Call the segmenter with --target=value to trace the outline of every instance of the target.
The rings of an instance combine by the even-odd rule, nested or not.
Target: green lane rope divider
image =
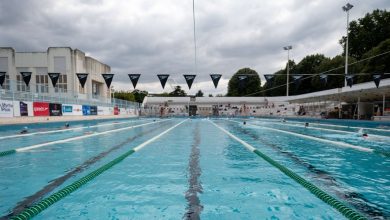
[[[27,220],[32,218],[53,204],[65,197],[90,181],[105,171],[109,169],[123,160],[135,152],[140,150],[148,144],[154,141],[170,131],[181,124],[187,120],[183,120],[183,121],[166,130],[158,135],[148,140],[134,148],[125,153],[108,163],[99,168],[60,190],[46,198],[42,200],[36,204],[26,209],[19,214],[15,216],[11,217],[11,220]]]
[[[297,174],[282,165],[269,157],[241,139],[237,137],[228,131],[214,123],[215,122],[209,121],[213,124],[231,137],[245,146],[249,150],[253,152],[257,155],[282,172],[301,185],[312,193],[312,194],[337,210],[347,218],[351,220],[365,220],[368,219],[358,212],[342,203],[319,188],[313,184],[309,182]]]
[[[129,151],[110,162],[106,164],[85,176],[73,183],[67,186],[48,197],[44,199],[35,205],[26,209],[18,215],[11,218],[13,220],[27,220],[32,218],[56,202],[60,200],[76,190],[90,181],[105,171],[109,169],[129,156],[135,152],[133,149]]]
[[[16,153],[16,150],[14,149],[10,150],[0,152],[0,157],[3,156],[4,156]]]

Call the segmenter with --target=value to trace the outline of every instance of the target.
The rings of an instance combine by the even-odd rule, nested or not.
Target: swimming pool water
[[[18,149],[37,144],[76,137],[138,125],[137,127],[47,146],[0,157],[0,215],[6,218],[14,211],[18,214],[25,205],[30,206],[119,156],[160,134],[180,122],[185,121],[177,127],[133,154],[39,214],[36,219],[227,219],[344,219],[339,212],[316,197],[303,187],[217,128],[210,121],[225,129],[356,210],[371,219],[390,219],[390,157],[383,154],[366,152],[300,137],[267,129],[271,128],[359,146],[390,153],[389,131],[369,131],[369,135],[378,135],[379,139],[364,139],[357,133],[341,133],[336,130],[353,131],[352,129],[317,125],[310,126],[335,130],[318,130],[306,128],[298,121],[288,121],[285,125],[276,120],[264,119],[154,119],[142,119],[83,122],[73,122],[70,127],[86,127],[78,130],[3,139],[0,150]],[[30,134],[47,129],[60,129],[61,123],[29,125]],[[0,129],[0,138],[17,133],[22,126],[2,127]],[[337,125],[373,128],[387,126],[389,124],[341,123]]]

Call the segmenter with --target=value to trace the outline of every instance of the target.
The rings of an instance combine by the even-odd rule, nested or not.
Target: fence
[[[23,81],[14,81],[7,79],[3,85],[0,90],[0,100],[21,101],[26,101],[37,102],[39,101],[55,103],[71,104],[90,105],[100,106],[107,107],[114,107],[136,109],[140,109],[140,103],[117,99],[116,98],[106,97],[100,96],[96,94],[89,95],[76,92],[72,90],[69,90],[65,87],[59,87],[57,84],[56,87],[49,86],[48,84],[37,84],[31,83],[27,87]]]

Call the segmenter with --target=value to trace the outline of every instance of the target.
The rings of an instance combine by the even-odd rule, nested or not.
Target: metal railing
[[[41,102],[46,102],[68,104],[93,105],[99,106],[110,107],[128,108],[135,109],[140,109],[140,103],[123,100],[109,97],[105,97],[94,94],[83,94],[76,92],[72,90],[60,88],[58,86],[54,87],[50,86],[47,84],[38,84],[30,83],[28,87],[21,81],[14,81],[7,79],[3,85],[3,87],[0,87],[0,100],[22,101]]]

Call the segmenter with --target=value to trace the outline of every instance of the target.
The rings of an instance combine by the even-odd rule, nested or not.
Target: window
[[[17,91],[28,92],[30,92],[30,87],[27,87],[24,81],[22,76],[21,75],[17,75],[16,77],[17,81]]]
[[[49,87],[48,80],[48,76],[47,74],[48,72],[46,67],[39,67],[37,68],[36,69],[36,75],[35,79],[36,87],[36,92],[39,93],[48,93],[48,85]]]
[[[58,79],[58,81],[55,88],[55,92],[58,93],[58,92],[62,93],[66,93],[67,91],[67,75],[60,75]]]
[[[48,93],[48,75],[36,75],[36,92],[39,93]]]

